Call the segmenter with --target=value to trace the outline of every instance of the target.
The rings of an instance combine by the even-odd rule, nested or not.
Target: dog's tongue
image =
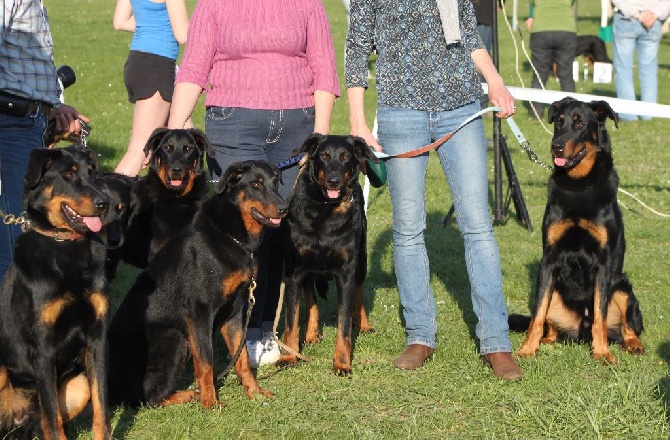
[[[567,163],[567,159],[563,158],[558,158],[557,156],[554,160],[554,164],[555,162],[556,166],[563,167]]]
[[[82,217],[84,222],[88,228],[90,230],[94,232],[98,232],[101,230],[102,226],[102,222],[100,218],[101,217]]]
[[[279,225],[281,221],[281,218],[269,218],[269,221],[274,225]]]
[[[179,186],[182,184],[182,180],[171,180],[170,182],[172,186],[178,187]]]
[[[339,190],[327,190],[327,194],[328,198],[333,199],[339,198],[340,192]]]

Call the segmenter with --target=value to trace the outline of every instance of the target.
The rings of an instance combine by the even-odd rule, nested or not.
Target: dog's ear
[[[197,148],[202,152],[207,154],[210,158],[215,156],[215,152],[205,133],[200,130],[195,128],[192,128],[187,130],[193,137],[196,143]]]
[[[24,186],[31,189],[35,188],[39,183],[44,174],[49,168],[53,162],[64,153],[59,149],[36,148],[30,152],[27,170],[24,176]]]
[[[356,156],[359,163],[365,161],[363,160],[368,159],[375,163],[379,163],[379,158],[375,155],[373,150],[371,149],[363,138],[356,136],[349,136],[349,140],[353,143]]]
[[[593,101],[589,104],[596,116],[599,122],[604,123],[608,117],[613,120],[616,128],[618,128],[619,117],[617,113],[612,109],[608,102],[604,101]]]
[[[144,148],[144,153],[146,157],[150,152],[157,150],[167,133],[171,131],[169,128],[161,127],[154,130],[150,136]]]
[[[313,133],[308,136],[305,140],[302,145],[295,149],[292,154],[296,156],[302,153],[310,154],[314,152],[321,141],[327,137],[323,134],[317,133]]]
[[[237,184],[241,179],[244,174],[251,168],[251,161],[244,161],[231,164],[217,183],[215,189],[216,193],[219,194],[225,191],[229,186],[233,186]]]

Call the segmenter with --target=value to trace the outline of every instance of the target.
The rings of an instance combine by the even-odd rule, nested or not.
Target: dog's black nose
[[[555,142],[551,144],[552,151],[554,151],[556,153],[561,153],[564,151],[565,147],[565,145],[561,142]]]
[[[339,176],[335,176],[333,177],[329,177],[327,180],[327,182],[330,186],[335,187],[339,186],[341,180]]]
[[[181,175],[183,171],[183,168],[180,166],[176,166],[171,168],[171,171],[173,175]]]

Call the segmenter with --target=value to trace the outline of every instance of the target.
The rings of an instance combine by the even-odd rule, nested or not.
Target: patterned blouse
[[[482,93],[479,77],[471,57],[472,51],[485,47],[476,29],[476,20],[471,0],[458,0],[460,18],[461,42],[447,46],[444,38],[436,0],[351,0],[350,23],[346,40],[346,53],[345,74],[347,87],[368,87],[368,59],[374,47],[378,55],[376,66],[376,83],[379,105],[430,111],[441,111],[454,109],[477,100]]]

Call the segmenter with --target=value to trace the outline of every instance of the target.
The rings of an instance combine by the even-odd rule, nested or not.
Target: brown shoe
[[[401,355],[394,360],[394,367],[407,370],[413,370],[421,367],[434,353],[434,349],[422,344],[410,344],[405,349]]]
[[[504,380],[513,381],[520,380],[522,377],[522,373],[511,353],[505,352],[488,353],[482,357],[486,364],[493,369],[493,375]]]

